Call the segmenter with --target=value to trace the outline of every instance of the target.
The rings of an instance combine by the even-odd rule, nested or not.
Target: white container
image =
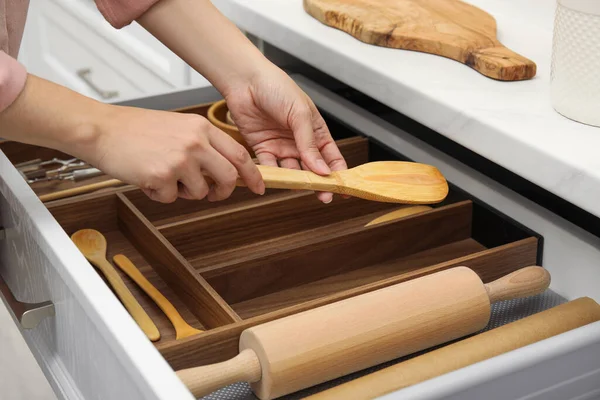
[[[600,0],[557,0],[554,30],[551,69],[551,98],[554,109],[561,114],[566,117],[579,122],[600,127]]]

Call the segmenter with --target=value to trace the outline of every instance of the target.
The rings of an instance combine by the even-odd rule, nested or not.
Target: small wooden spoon
[[[156,341],[160,339],[160,334],[156,326],[131,293],[127,288],[115,269],[106,258],[107,243],[105,237],[98,231],[91,229],[83,229],[74,233],[71,237],[72,240],[90,263],[99,269],[107,279],[127,310],[147,336],[152,341]]]
[[[185,321],[172,304],[156,287],[149,282],[128,257],[122,254],[118,254],[113,257],[114,263],[134,281],[135,281],[142,290],[153,300],[169,319],[175,328],[176,334],[176,339],[180,339],[204,332],[191,326]]]
[[[345,170],[332,172],[329,176],[322,176],[310,171],[289,169],[270,166],[259,165],[258,167],[267,188],[311,190],[329,192],[352,196],[374,201],[395,203],[418,204],[428,204],[441,202],[448,194],[449,188],[446,180],[437,168],[429,165],[411,162],[395,161],[381,161],[367,163]],[[238,185],[242,186],[244,182],[238,181]]]

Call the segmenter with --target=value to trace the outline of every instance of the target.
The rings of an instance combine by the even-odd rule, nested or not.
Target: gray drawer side
[[[18,301],[26,302],[52,301],[57,315],[44,319],[35,329],[21,330],[27,343],[59,398],[78,399],[192,399],[191,395],[151,343],[147,339],[124,308],[77,249],[63,230],[10,163],[0,151],[0,224],[5,228],[5,237],[0,243],[0,273]]]

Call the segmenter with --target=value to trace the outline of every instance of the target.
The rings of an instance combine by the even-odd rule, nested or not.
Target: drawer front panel
[[[55,316],[46,318],[33,329],[21,330],[26,341],[59,398],[78,399],[189,399],[190,395],[111,293],[101,282],[100,278],[77,250],[2,153],[0,153],[0,169],[3,173],[0,182],[0,207],[5,235],[0,244],[0,273],[17,300],[29,303],[51,301],[55,308]]]
[[[123,380],[127,375],[109,347],[63,280],[55,273],[52,264],[38,244],[32,233],[33,229],[22,216],[25,211],[13,202],[12,206],[3,195],[0,205],[2,220],[6,235],[0,248],[2,256],[1,273],[5,281],[18,300],[30,303],[41,302],[50,299],[55,306],[55,317],[47,317],[35,328],[21,331],[45,373],[51,373],[56,380],[50,382],[54,390],[60,392],[67,398],[101,399],[106,398],[124,398],[139,399],[144,398],[135,386]]]

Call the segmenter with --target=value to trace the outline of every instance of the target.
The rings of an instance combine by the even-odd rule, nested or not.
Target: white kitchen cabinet
[[[31,73],[61,84],[81,93],[99,100],[111,102],[153,94],[157,94],[192,85],[196,87],[209,85],[208,81],[195,71],[181,59],[135,22],[119,30],[115,29],[105,20],[92,0],[33,0],[30,4],[30,8],[21,50],[20,59]]]

